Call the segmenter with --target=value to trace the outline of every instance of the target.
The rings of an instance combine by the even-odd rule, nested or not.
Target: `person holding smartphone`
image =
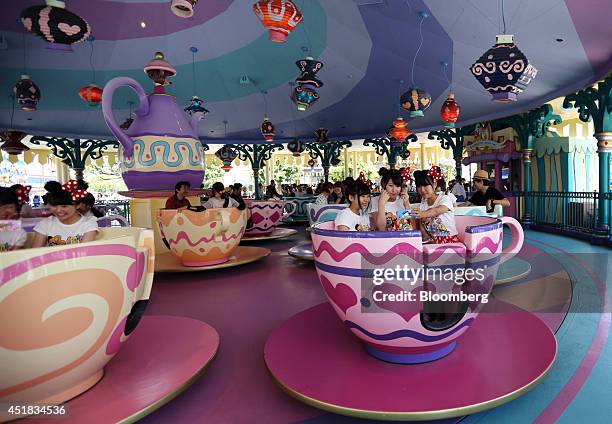
[[[404,182],[401,174],[404,168],[398,170],[394,169],[381,168],[378,173],[381,177],[381,193],[377,202],[372,202],[372,208],[371,213],[373,214],[376,227],[379,231],[392,231],[397,229],[397,211],[410,209],[410,203],[407,191],[402,189]]]

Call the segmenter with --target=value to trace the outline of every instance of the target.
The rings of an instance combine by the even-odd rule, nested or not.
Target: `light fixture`
[[[295,83],[296,84],[292,91],[291,99],[296,105],[298,111],[306,111],[320,98],[315,88],[319,88],[323,86],[323,82],[317,78],[317,74],[322,68],[324,66],[322,62],[311,57],[307,57],[296,61],[296,65],[300,70],[301,74],[296,78]]]
[[[197,4],[198,0],[172,0],[171,5],[171,11],[177,16],[183,18],[188,18],[194,15],[194,9]]]
[[[287,37],[297,26],[303,20],[303,16],[294,3],[289,0],[258,0],[252,7],[254,12],[259,20],[268,31],[270,41],[281,43],[285,42]]]
[[[302,152],[304,152],[305,148],[304,144],[298,139],[297,138],[288,143],[287,147],[294,157],[300,157]]]
[[[388,130],[387,135],[392,138],[398,142],[404,142],[408,136],[412,134],[411,130],[407,129],[407,122],[403,118],[398,116],[393,122],[393,127]]]
[[[14,155],[18,155],[24,151],[29,150],[29,147],[25,146],[21,141],[27,134],[23,132],[13,129],[13,121],[15,109],[15,102],[11,100],[11,111],[10,124],[11,128],[1,133],[0,134],[0,139],[4,140],[4,142],[0,148],[5,151],[9,154]]]
[[[460,110],[460,107],[455,100],[454,93],[449,92],[447,98],[443,104],[441,108],[441,117],[446,127],[454,127],[456,122],[457,122]]]
[[[146,23],[143,21],[141,21],[140,25],[142,29],[146,28]]]
[[[419,25],[420,40],[419,45],[413,59],[411,71],[411,80],[412,86],[400,98],[400,103],[401,107],[409,111],[410,117],[420,117],[424,116],[424,111],[431,106],[431,95],[426,91],[416,87],[414,75],[416,60],[424,42],[422,28],[424,20],[430,16],[427,12],[420,12],[419,14],[421,18]]]
[[[226,145],[225,145],[214,154],[222,161],[223,165],[222,168],[225,172],[229,172],[232,168],[231,164],[236,157],[238,156],[237,153]]]
[[[29,7],[22,12],[20,17],[23,25],[28,31],[48,42],[47,48],[68,51],[72,51],[71,45],[86,40],[91,31],[89,24],[81,17],[65,9],[65,2],[57,0],[46,0],[46,6],[41,5]]]
[[[40,100],[41,96],[40,90],[37,85],[33,82],[27,74],[22,74],[20,79],[13,88],[16,100],[19,104],[22,111],[36,111],[37,105]]]

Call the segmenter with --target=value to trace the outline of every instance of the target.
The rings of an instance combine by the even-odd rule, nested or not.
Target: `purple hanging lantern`
[[[222,168],[225,172],[229,172],[232,168],[231,164],[236,157],[238,156],[237,153],[226,145],[225,145],[214,154],[223,162]]]
[[[28,134],[22,132],[11,129],[0,133],[0,138],[5,141],[0,148],[1,149],[11,155],[18,155],[25,151],[30,149],[20,141]]]
[[[298,139],[295,139],[290,142],[289,142],[287,147],[294,157],[300,157],[302,152],[304,152],[305,148],[304,144]]]
[[[26,30],[50,43],[47,48],[66,51],[72,51],[71,45],[85,40],[89,37],[91,30],[90,25],[81,17],[65,9],[65,2],[57,0],[46,0],[46,6],[32,6],[24,10],[20,15],[21,21]]]
[[[503,34],[496,36],[496,44],[492,48],[487,50],[469,69],[481,85],[491,94],[494,101],[503,102],[517,101],[517,97],[535,77],[538,71],[529,61],[525,55],[520,51],[514,42],[514,36]]]
[[[409,88],[409,90],[402,95],[400,99],[400,104],[402,108],[409,111],[410,117],[424,117],[424,111],[428,109],[431,105],[431,95],[427,92],[418,88]]]
[[[41,96],[38,86],[32,81],[28,75],[22,74],[20,80],[16,84],[13,89],[16,101],[19,103],[21,109],[25,111],[36,111],[36,108]]]

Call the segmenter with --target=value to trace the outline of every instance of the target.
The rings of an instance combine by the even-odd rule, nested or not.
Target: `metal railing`
[[[536,227],[553,228],[562,232],[574,233],[583,236],[593,234],[597,225],[599,201],[604,201],[608,203],[608,208],[612,207],[612,193],[604,193],[601,200],[598,192],[514,192],[513,195],[516,199],[516,218],[523,219],[526,205],[530,205],[533,223]],[[612,224],[612,217],[610,217],[610,224]]]
[[[106,200],[95,203],[95,207],[97,208],[107,215],[120,215],[127,219],[130,223],[130,205],[129,201],[125,200]]]

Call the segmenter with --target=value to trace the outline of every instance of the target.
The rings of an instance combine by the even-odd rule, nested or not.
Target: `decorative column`
[[[349,175],[349,168],[348,159],[349,161],[348,149],[345,149],[344,152],[344,178],[346,179]]]
[[[599,172],[599,190],[597,223],[594,232],[594,238],[593,242],[598,243],[610,237],[609,217],[612,200],[608,198],[610,190],[610,154],[612,150],[612,75],[610,75],[596,85],[592,86],[569,95],[564,99],[563,108],[571,107],[578,108],[580,121],[588,122],[592,119],[595,132],[594,136],[598,142]]]
[[[85,168],[87,158],[94,160],[101,158],[104,151],[111,147],[118,148],[119,144],[114,140],[95,140],[89,139],[85,140],[54,137],[33,136],[30,140],[30,143],[37,145],[45,144],[52,149],[52,153],[65,164],[75,170],[76,180],[83,180],[83,172]]]
[[[355,178],[356,178],[357,174],[357,153],[355,150],[353,153],[353,161],[352,168],[353,172],[352,177]]]
[[[352,146],[352,143],[348,139],[343,141],[332,141],[315,143],[305,143],[305,149],[309,151],[310,157],[314,160],[320,158],[324,172],[324,181],[328,183],[329,175],[329,170],[332,161],[338,159],[343,148]]]
[[[428,135],[428,139],[432,140],[436,139],[439,140],[441,148],[447,150],[452,150],[455,163],[457,177],[461,177],[462,171],[462,161],[464,141],[464,136],[473,132],[475,125],[458,128],[445,128],[441,130],[431,131]]]
[[[422,141],[420,144],[420,165],[421,169],[425,169],[426,167],[426,150],[425,145]]]
[[[392,169],[396,168],[398,156],[403,157],[408,157],[410,154],[408,147],[410,142],[416,142],[418,139],[415,134],[410,134],[405,140],[401,142],[384,137],[385,138],[379,138],[367,139],[363,141],[363,146],[371,146],[375,148],[376,154],[387,158],[387,162]]]
[[[229,145],[228,146],[236,151],[240,160],[247,161],[251,164],[254,173],[255,195],[255,199],[261,199],[261,192],[259,186],[259,171],[264,165],[266,161],[270,160],[273,152],[277,150],[281,150],[284,148],[282,144],[267,143],[265,144],[257,144],[249,145],[245,144]]]
[[[530,196],[532,190],[531,175],[531,158],[533,150],[533,143],[536,138],[548,137],[548,128],[551,124],[558,125],[563,121],[560,116],[553,113],[552,105],[546,104],[527,112],[499,119],[494,121],[500,125],[508,125],[515,131],[520,143],[523,160],[523,189],[525,197],[525,207],[522,219],[523,224],[528,225],[533,223],[532,210],[532,202]]]

